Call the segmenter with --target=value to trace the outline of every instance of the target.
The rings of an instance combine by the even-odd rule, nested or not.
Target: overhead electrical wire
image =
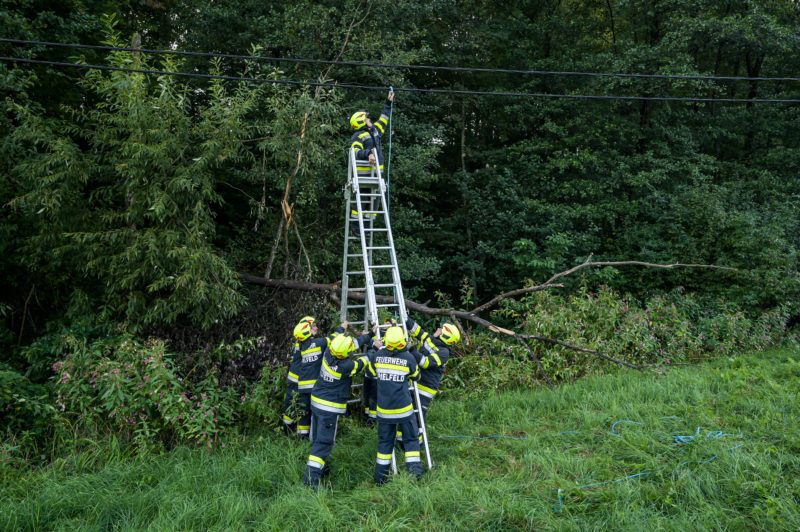
[[[733,98],[715,98],[605,95],[571,94],[537,93],[440,89],[407,88],[397,87],[394,92],[434,93],[439,94],[541,98],[642,101],[663,101],[709,103],[776,103],[791,104],[800,103],[800,99],[787,99],[755,98],[751,99]],[[195,73],[133,68],[40,60],[15,57],[0,56],[0,61],[17,63],[36,64],[97,70],[115,71],[156,75],[167,75],[191,78],[263,83],[353,89],[378,90],[384,91],[388,87],[380,86],[274,79]]]
[[[38,45],[50,47],[64,47],[69,48],[135,52],[151,54],[174,55],[192,57],[202,57],[265,61],[287,62],[380,68],[441,71],[492,73],[503,73],[556,76],[580,76],[688,80],[752,81],[800,82],[799,77],[758,77],[699,75],[610,73],[594,72],[534,70],[448,66],[399,64],[352,61],[342,61],[296,58],[239,55],[233,54],[124,47],[118,47],[107,45],[97,45],[0,38],[0,42],[24,45]]]

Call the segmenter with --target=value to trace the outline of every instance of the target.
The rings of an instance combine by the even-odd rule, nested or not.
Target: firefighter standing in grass
[[[311,392],[319,374],[323,353],[333,338],[345,332],[348,322],[343,322],[331,336],[319,338],[315,337],[319,329],[315,322],[302,321],[294,328],[294,336],[297,341],[301,359],[298,374],[298,395],[302,416],[297,422],[297,433],[300,438],[308,437],[311,426],[311,417],[310,400]]]
[[[303,482],[317,491],[321,477],[329,474],[330,468],[327,460],[334,446],[339,417],[346,413],[352,377],[364,371],[368,363],[366,356],[349,358],[350,353],[367,344],[371,338],[370,334],[366,333],[355,339],[346,335],[340,335],[333,339],[322,357],[320,373],[311,393],[311,435],[312,445],[304,475]]]
[[[422,474],[418,429],[411,393],[409,389],[409,380],[418,378],[419,370],[415,357],[407,350],[407,338],[402,328],[395,326],[387,329],[383,342],[375,339],[374,348],[366,353],[369,362],[368,371],[376,377],[377,391],[378,446],[374,479],[379,484],[385,483],[388,478],[396,432],[401,431],[407,471],[419,478]]]
[[[406,326],[411,336],[419,341],[421,345],[419,350],[411,350],[421,368],[420,377],[417,384],[423,417],[426,422],[428,408],[433,399],[438,392],[445,366],[450,356],[452,346],[460,341],[460,331],[453,323],[444,323],[441,328],[437,329],[432,337],[409,317],[406,322]],[[420,441],[422,437],[420,433]]]
[[[293,404],[296,400],[295,398],[298,392],[298,376],[300,369],[302,359],[299,347],[299,341],[295,338],[293,350],[293,354],[287,377],[287,387],[284,404],[283,422],[285,432],[289,435],[293,434],[297,428],[297,416],[294,411]],[[299,321],[298,326],[305,322],[314,323],[315,319],[310,316],[306,316]]]

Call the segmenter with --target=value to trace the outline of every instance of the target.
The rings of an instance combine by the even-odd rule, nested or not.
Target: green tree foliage
[[[7,338],[24,336],[52,316],[98,310],[106,318],[142,328],[182,321],[212,324],[243,305],[233,270],[309,279],[334,280],[339,276],[345,146],[349,137],[347,118],[355,108],[379,112],[385,92],[188,80],[123,73],[84,73],[53,67],[14,67],[2,64],[3,175],[3,229],[5,252],[0,259],[9,281]],[[641,296],[683,285],[760,310],[798,299],[798,193],[800,111],[796,105],[700,103],[493,97],[399,92],[393,113],[392,216],[408,293],[425,300],[438,291],[454,298],[466,280],[475,302],[569,266],[593,253],[596,258],[722,264],[739,268],[736,274],[637,271],[593,272],[588,280]],[[790,76],[799,71],[800,11],[792,1],[533,0],[522,2],[377,2],[213,3],[184,0],[149,2],[4,2],[0,11],[12,37],[97,43],[298,58],[556,71],[733,76]],[[4,55],[254,76],[294,81],[323,81],[386,87],[543,93],[731,98],[798,98],[797,82],[606,77],[421,70],[318,64],[160,57],[1,44]],[[103,18],[117,11],[117,34],[109,40]],[[281,227],[286,191],[288,206],[294,205],[292,226]],[[32,320],[34,306],[44,319]]]

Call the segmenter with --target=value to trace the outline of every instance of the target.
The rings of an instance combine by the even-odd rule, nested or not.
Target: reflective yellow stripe
[[[438,366],[441,366],[442,364],[440,357],[435,353],[431,353],[431,355],[429,355],[435,359]]]
[[[356,216],[358,215],[358,211],[354,210],[351,210],[351,215],[355,215]]]
[[[381,122],[380,120],[374,124],[383,134],[385,131],[383,126],[384,125],[379,122]]]
[[[308,354],[312,352],[319,351],[321,350],[319,346],[315,346],[301,352],[302,355]]]
[[[341,409],[342,408],[346,408],[346,403],[337,403],[325,400],[312,395],[311,398],[312,401],[320,404],[332,407]]]
[[[406,451],[405,454],[406,457],[415,457],[413,456],[419,457],[420,455],[420,451]]]
[[[363,139],[368,136],[369,136],[369,132],[361,132],[363,133],[359,134],[358,138]]]
[[[374,365],[378,368],[387,369],[392,369],[400,371],[404,371],[408,373],[410,371],[408,367],[397,365],[381,363],[377,363]]]
[[[417,383],[417,387],[421,390],[430,393],[428,394],[434,395],[438,393],[438,390],[433,389]]]
[[[311,380],[299,381],[298,384],[300,386],[309,385],[313,385],[316,381],[316,379]]]
[[[363,149],[364,145],[360,142],[356,141],[357,142],[353,142],[351,146],[352,146],[353,149]],[[358,148],[355,147],[358,146]]]
[[[393,455],[389,454],[377,453],[377,458],[381,459],[390,460],[392,456]]]
[[[338,378],[341,378],[341,373],[335,371],[329,366],[324,358],[323,359],[323,365],[325,369],[333,375]]]
[[[378,406],[377,411],[378,413],[389,414],[398,414],[407,412],[412,410],[412,404],[402,408],[396,409],[385,409]]]
[[[419,368],[418,366],[413,374],[410,374],[410,378],[413,378],[419,375]]]
[[[299,377],[298,375],[290,371],[288,374],[288,377],[296,382]]]
[[[319,463],[319,464],[324,466],[325,462],[324,460],[318,457],[310,454],[308,460],[311,461]]]

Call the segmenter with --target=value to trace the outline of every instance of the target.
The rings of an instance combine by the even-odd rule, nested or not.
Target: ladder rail
[[[349,304],[348,294],[350,290],[349,276],[357,273],[348,271],[348,256],[357,257],[356,253],[350,254],[348,248],[350,240],[350,225],[353,210],[357,211],[356,220],[360,234],[355,240],[360,242],[363,271],[357,274],[364,274],[364,328],[369,330],[371,324],[377,325],[376,338],[381,338],[383,327],[379,320],[378,308],[396,307],[396,312],[406,339],[410,342],[410,336],[406,324],[408,318],[394,240],[392,231],[387,199],[388,189],[383,179],[379,164],[372,164],[364,160],[356,160],[354,151],[349,150],[348,179],[345,189],[347,200],[347,210],[343,258],[342,293],[341,314],[343,322],[347,320],[348,309],[356,307]],[[428,470],[433,466],[422,407],[419,392],[416,381],[410,381],[410,387],[419,429],[419,433],[422,437]],[[376,287],[393,289],[394,304],[377,304]],[[389,264],[374,265],[373,259],[375,250],[389,251]],[[380,269],[391,269],[391,282],[375,282],[374,271]],[[388,245],[375,246],[376,233],[385,233]],[[370,168],[370,176],[360,176],[358,171],[359,163]],[[371,231],[366,231],[364,218],[368,215],[372,216]],[[385,228],[376,228],[375,223],[379,215],[383,216]],[[395,453],[393,449],[391,463],[393,473],[397,473]],[[372,153],[378,162],[377,150],[373,149]],[[365,208],[364,200],[369,201],[369,209]],[[369,191],[362,194],[362,186]],[[353,209],[353,200],[357,208]],[[379,204],[376,209],[376,199]]]

